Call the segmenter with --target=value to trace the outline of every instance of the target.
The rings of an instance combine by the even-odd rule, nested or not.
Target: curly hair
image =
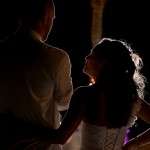
[[[106,97],[106,101],[107,105],[106,110],[107,117],[109,121],[110,125],[110,127],[118,127],[123,125],[127,125],[129,119],[133,108],[133,104],[137,101],[137,97],[144,98],[145,79],[146,78],[142,75],[141,70],[143,66],[142,58],[136,53],[132,50],[130,45],[126,42],[122,40],[119,40],[107,38],[103,38],[93,49],[93,53],[95,53],[97,58],[98,58],[101,63],[104,63],[105,67],[103,73],[100,75],[98,84],[99,83],[103,87]]]

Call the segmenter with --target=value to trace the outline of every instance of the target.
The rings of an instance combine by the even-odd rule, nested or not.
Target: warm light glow
[[[90,84],[88,85],[92,85],[96,83],[95,82],[93,78],[91,76],[90,80]]]

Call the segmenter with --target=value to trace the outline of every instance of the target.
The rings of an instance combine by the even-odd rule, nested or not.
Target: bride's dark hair
[[[132,111],[133,109],[133,104],[137,101],[137,97],[144,98],[145,78],[141,73],[141,71],[143,64],[142,60],[138,54],[133,51],[129,45],[124,41],[107,38],[103,38],[93,49],[93,53],[95,53],[97,58],[102,62],[105,66],[103,73],[100,75],[98,83],[104,90],[106,97],[106,113],[109,123],[110,127],[117,127],[127,125],[128,122]]]

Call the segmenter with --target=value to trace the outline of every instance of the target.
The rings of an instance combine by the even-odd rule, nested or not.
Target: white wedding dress
[[[138,102],[133,106],[133,110],[127,126],[124,126],[120,128],[113,128],[109,129],[104,126],[98,126],[87,123],[83,121],[80,126],[80,130],[81,130],[78,134],[78,142],[80,137],[81,141],[79,142],[79,146],[72,149],[70,150],[121,150],[123,145],[124,144],[127,131],[128,128],[132,126],[137,118],[136,119],[135,115],[139,110],[141,105],[141,101],[139,99]]]
[[[122,148],[128,127],[114,128],[109,129],[104,126],[97,126],[93,125],[83,122],[82,125],[82,135],[81,150],[121,150],[121,148]]]

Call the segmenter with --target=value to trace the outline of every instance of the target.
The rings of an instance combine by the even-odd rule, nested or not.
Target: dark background
[[[74,88],[78,87],[77,86],[89,83],[89,78],[81,72],[85,62],[85,57],[88,53],[89,54],[91,47],[91,28],[92,12],[90,2],[90,0],[74,0],[76,1],[68,0],[54,0],[55,4],[56,17],[54,21],[53,27],[48,39],[47,42],[66,51],[69,55],[71,60],[72,66],[72,76]]]

